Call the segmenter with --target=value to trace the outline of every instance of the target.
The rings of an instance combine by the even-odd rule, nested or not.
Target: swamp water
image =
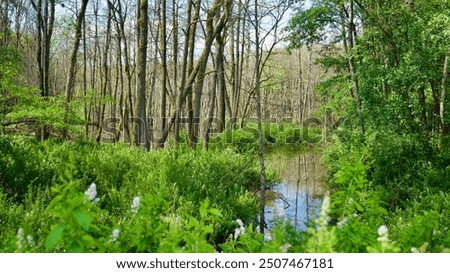
[[[312,218],[319,213],[324,191],[321,184],[321,179],[324,177],[325,171],[323,167],[320,163],[321,159],[321,154],[312,152],[308,152],[293,156],[273,155],[267,158],[267,162],[270,167],[276,171],[282,182],[266,192],[266,207],[265,212],[266,222],[270,228],[271,222],[275,217],[281,217],[285,220],[289,220],[296,230],[302,230],[306,229],[306,223]]]

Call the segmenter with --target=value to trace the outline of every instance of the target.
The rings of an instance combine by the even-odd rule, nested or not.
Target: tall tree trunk
[[[130,127],[129,121],[134,115],[132,96],[132,89],[131,85],[132,81],[130,58],[128,43],[126,34],[125,23],[125,16],[122,8],[121,1],[117,1],[117,9],[119,30],[121,39],[123,43],[123,57],[125,64],[125,73],[127,80],[126,79],[127,84],[125,88],[125,94],[122,95],[124,100],[121,107],[123,107],[122,113],[121,126],[123,133],[124,142],[130,140],[130,143],[133,143],[134,134],[131,132]]]
[[[209,146],[209,132],[214,116],[215,107],[216,95],[217,75],[217,73],[216,72],[213,77],[210,89],[210,106],[208,114],[206,123],[204,127],[203,141],[203,149],[207,150]],[[218,62],[216,60],[216,66]],[[216,55],[217,59],[218,55]]]
[[[137,68],[137,80],[136,89],[137,105],[136,109],[137,121],[135,124],[135,145],[142,145],[148,149],[149,147],[147,123],[146,106],[146,71],[147,61],[148,27],[148,0],[140,0],[138,3],[137,30],[138,37]]]
[[[8,6],[8,1],[6,0],[2,0],[0,3],[0,47],[5,46],[8,44],[9,30]]]
[[[443,72],[442,84],[440,98],[439,112],[440,120],[440,128],[441,134],[442,136],[447,133],[446,132],[445,111],[445,102],[447,89],[447,85],[449,72],[448,70],[449,56],[446,56],[444,61]]]
[[[37,57],[39,80],[39,86],[41,91],[41,95],[46,100],[49,95],[50,52],[55,18],[55,0],[47,1],[44,2],[41,0],[36,1],[31,1],[31,5],[36,12],[37,27],[38,35],[38,44]],[[49,129],[47,125],[44,125],[40,132],[40,137],[42,141],[49,137]]]
[[[105,98],[107,91],[107,87],[110,80],[109,77],[108,61],[109,49],[111,41],[111,18],[112,14],[111,5],[108,4],[108,13],[106,31],[106,35],[105,48],[104,46],[102,65],[104,76],[102,80],[101,93],[101,98]],[[99,109],[100,107],[99,124],[96,139],[97,143],[101,141],[103,129],[103,125],[105,114],[106,102],[101,99],[100,98]]]
[[[161,133],[165,130],[167,123],[167,117],[166,119],[167,111],[166,107],[167,105],[167,48],[167,43],[166,41],[167,37],[166,33],[167,21],[167,17],[166,13],[167,9],[167,5],[166,0],[161,0],[161,21],[160,28],[161,26],[160,32],[161,36],[160,39],[161,61],[162,65],[161,88]]]
[[[194,57],[195,43],[196,35],[197,23],[199,19],[201,0],[196,0],[195,6],[195,10],[192,24],[191,25],[192,28],[190,32],[189,43],[190,52],[189,50],[188,70],[188,74],[192,75],[194,68]],[[194,97],[193,90],[193,83],[185,85],[187,96],[187,120],[188,138],[190,141],[191,146],[195,137],[194,120],[194,110],[193,95]]]
[[[261,95],[260,84],[261,78],[260,61],[261,59],[260,54],[260,50],[259,23],[258,0],[255,0],[255,12],[254,16],[255,28],[255,83],[256,105],[257,104],[256,108],[258,123],[258,141],[259,153],[258,153],[260,165],[260,173],[261,177],[260,190],[260,224],[259,228],[261,233],[264,233],[265,225],[265,199],[266,179],[263,146],[262,124],[261,101]]]
[[[85,99],[83,105],[84,123],[85,121],[84,128],[84,136],[87,140],[89,132],[88,113],[88,103],[86,99],[87,97],[87,51],[86,30],[86,22],[84,19],[83,24],[83,96]]]
[[[75,37],[73,45],[70,56],[69,64],[69,68],[67,76],[66,87],[65,94],[66,92],[66,103],[68,103],[72,100],[73,94],[74,82],[75,84],[76,68],[77,57],[82,31],[82,24],[84,20],[86,8],[89,0],[82,0],[82,5],[77,17],[75,29]]]
[[[360,129],[362,134],[366,133],[365,132],[365,128],[364,121],[362,115],[362,106],[360,97],[359,92],[359,83],[357,78],[357,74],[355,61],[353,56],[354,40],[355,27],[354,20],[354,0],[349,0],[348,21],[348,56],[349,70],[350,70],[352,85],[352,97],[354,98],[360,123]]]
[[[67,124],[70,108],[69,104],[72,99],[76,73],[75,67],[76,69],[77,55],[79,46],[82,32],[82,24],[84,20],[86,8],[89,0],[82,0],[82,5],[77,17],[75,29],[75,38],[70,57],[68,74],[67,75],[67,80],[65,93],[66,97],[66,102],[65,121]],[[63,133],[63,137],[67,138],[67,127]]]
[[[217,97],[218,101],[218,113],[217,120],[218,118],[217,130],[219,133],[223,132],[225,128],[226,118],[226,90],[225,77],[224,54],[224,45],[225,47],[224,38],[226,38],[219,33],[216,38],[217,50],[217,64],[216,62],[217,67],[218,95]]]
[[[212,44],[216,36],[224,28],[229,17],[232,0],[228,0],[224,2],[220,0],[216,0],[208,11],[208,13],[215,14],[220,5],[225,5],[225,12],[221,16],[219,21],[215,24],[213,34],[205,39],[205,44],[199,58],[197,63],[187,79],[185,84],[181,85],[186,87],[184,90],[180,90],[181,96],[178,101],[181,102],[172,114],[169,123],[164,132],[162,132],[162,136],[160,140],[160,145],[164,143],[168,137],[169,131],[177,116],[181,110],[188,95],[190,95],[192,90],[187,88],[192,85],[197,77],[197,75],[200,70],[202,66],[206,65],[208,58],[210,54]]]
[[[191,33],[191,22],[193,2],[188,0],[187,16],[185,40],[184,45],[182,62],[181,75],[181,83],[179,88],[177,104],[176,108],[177,108],[175,119],[174,132],[175,143],[180,143],[180,131],[181,119],[182,107],[184,103],[184,96],[183,91],[185,90],[187,73],[188,60],[189,50],[189,38],[192,34]]]

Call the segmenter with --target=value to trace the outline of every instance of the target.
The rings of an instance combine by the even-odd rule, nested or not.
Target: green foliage
[[[291,19],[288,29],[292,31],[291,35],[289,36],[290,46],[293,47],[300,47],[303,45],[311,46],[318,43],[325,41],[329,38],[326,34],[325,30],[338,21],[339,15],[338,5],[332,1],[312,1],[315,3],[310,7],[306,8],[301,5],[296,7],[295,12],[296,12],[295,16]]]
[[[321,209],[320,215],[316,218],[316,228],[312,227],[308,227],[306,231],[308,235],[310,235],[306,243],[305,248],[305,252],[322,253],[326,253],[335,252],[334,248],[337,241],[335,227],[329,227],[328,224],[329,219],[330,205],[331,201],[329,196],[325,196]]]
[[[354,15],[364,21],[364,33],[358,33],[352,47],[339,45],[339,37],[348,39],[349,23],[349,6],[340,1],[315,0],[307,8],[299,7],[289,26],[291,47],[311,46],[315,43],[327,43],[322,57],[317,61],[333,74],[319,85],[318,90],[323,99],[324,108],[347,118],[345,123],[335,132],[334,138],[327,149],[326,164],[328,169],[329,185],[332,191],[331,222],[338,223],[336,250],[347,252],[414,252],[435,251],[444,252],[448,250],[448,234],[445,208],[447,204],[445,192],[449,190],[449,148],[446,142],[448,132],[440,133],[440,104],[445,105],[444,122],[448,126],[449,117],[447,109],[450,96],[441,97],[445,56],[449,54],[449,35],[450,1],[417,1],[405,3],[401,1],[384,1],[381,5],[370,2],[354,2]],[[373,230],[384,231],[383,225],[390,226],[389,238],[387,230],[377,235]],[[360,22],[355,20],[356,30]],[[324,33],[330,33],[331,37],[325,37]],[[351,70],[349,59],[354,63]],[[356,91],[354,81],[358,84]]]
[[[233,227],[233,223],[238,217],[248,223],[253,222],[258,211],[258,200],[251,192],[259,179],[256,162],[252,155],[241,155],[229,150],[219,152],[211,151],[205,152],[182,148],[163,150],[150,153],[123,145],[100,145],[83,141],[58,143],[54,141],[47,141],[41,144],[31,138],[17,137],[1,137],[0,142],[2,156],[0,161],[1,203],[13,203],[3,207],[4,219],[13,219],[0,228],[8,243],[21,226],[34,236],[38,250],[79,252],[102,251],[180,251],[184,245],[186,251],[211,251],[215,243],[224,241]],[[173,247],[162,247],[162,242],[172,237],[164,233],[168,230],[172,232],[191,231],[182,236],[177,244],[179,249],[173,248],[175,243],[165,242]],[[123,245],[106,246],[114,226],[122,231]],[[95,204],[88,200],[84,192],[92,183],[96,183],[98,199]],[[141,196],[141,207],[137,214],[131,213],[130,206],[135,196]],[[193,246],[201,236],[204,246]],[[181,226],[175,225],[173,219],[179,219]],[[6,243],[3,248],[9,249]],[[23,223],[17,219],[25,219]]]
[[[308,146],[320,143],[323,139],[322,132],[320,128],[316,126],[307,127],[303,128],[289,122],[277,124],[276,123],[264,122],[263,125],[263,141],[264,149],[268,152],[276,150],[298,151]],[[258,136],[257,123],[249,121],[244,124],[244,127],[236,130],[227,130],[221,134],[212,138],[210,145],[211,149],[233,149],[240,153],[256,153],[258,150]]]

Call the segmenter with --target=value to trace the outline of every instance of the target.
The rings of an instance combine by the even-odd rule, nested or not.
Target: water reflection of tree
[[[269,163],[272,168],[276,170],[278,174],[282,179],[283,183],[275,189],[275,197],[279,198],[272,203],[272,207],[278,204],[283,206],[288,212],[285,217],[286,221],[289,217],[296,229],[301,228],[315,213],[320,202],[321,195],[324,193],[320,181],[324,174],[324,168],[320,164],[320,159],[321,155],[316,153],[311,152],[300,154],[294,157],[276,156],[270,158]],[[274,212],[276,208],[273,208],[272,213],[275,216]]]

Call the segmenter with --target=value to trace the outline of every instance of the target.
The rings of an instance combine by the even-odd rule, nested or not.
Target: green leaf
[[[209,213],[216,216],[221,217],[222,217],[222,214],[220,210],[215,208],[211,208],[210,210],[209,208]]]
[[[60,240],[65,229],[65,226],[63,225],[56,225],[52,230],[48,236],[46,242],[46,249],[47,251],[50,250],[56,246],[59,240]]]
[[[364,210],[362,206],[358,202],[354,201],[355,208],[360,212],[363,212]]]
[[[203,233],[206,234],[212,234],[214,231],[213,227],[209,225],[207,227],[206,225],[203,229]]]
[[[74,216],[78,224],[86,231],[88,231],[91,223],[91,219],[89,215],[86,213],[78,209],[75,209],[73,212],[73,216]]]

